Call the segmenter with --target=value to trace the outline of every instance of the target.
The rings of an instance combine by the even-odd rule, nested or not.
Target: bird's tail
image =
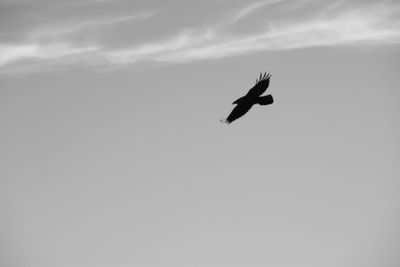
[[[265,95],[267,96],[258,97],[257,102],[260,105],[268,105],[273,103],[274,101],[272,95]]]

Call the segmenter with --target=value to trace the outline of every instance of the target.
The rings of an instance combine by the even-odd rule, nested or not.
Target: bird
[[[260,77],[256,80],[256,84],[250,89],[246,95],[234,101],[232,104],[237,104],[227,118],[219,120],[224,123],[229,124],[246,114],[252,107],[252,106],[256,104],[263,105],[271,105],[274,101],[273,97],[269,94],[264,96],[261,96],[267,89],[269,86],[271,75],[270,73],[263,73],[265,74],[260,73]]]

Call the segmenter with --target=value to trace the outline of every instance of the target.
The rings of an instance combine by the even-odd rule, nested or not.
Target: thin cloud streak
[[[93,46],[81,47],[76,47],[70,44],[58,43],[60,44],[42,45],[36,44],[14,45],[0,45],[0,66],[4,66],[13,63],[24,60],[52,60],[59,59],[65,57],[74,56],[78,54],[85,54],[90,52],[99,51],[98,47]]]
[[[232,23],[235,23],[244,18],[248,16],[254,12],[265,6],[273,4],[278,3],[285,1],[286,0],[266,0],[268,1],[257,2],[240,10],[232,19]]]
[[[179,51],[184,51],[193,47],[198,46],[202,46],[206,42],[215,40],[216,38],[215,32],[212,30],[201,32],[197,32],[187,31],[180,34],[170,40],[154,43],[145,44],[138,47],[131,48],[123,50],[117,50],[109,52],[104,53],[105,57],[112,63],[128,64],[142,60],[159,61],[158,59],[162,58],[166,54],[171,53],[175,53]]]
[[[136,20],[146,19],[154,16],[158,12],[154,11],[146,11],[141,13],[113,18],[107,18],[91,20],[75,22],[69,22],[68,25],[62,25],[40,28],[31,32],[29,39],[34,40],[39,40],[45,38],[54,37],[54,38],[85,31],[85,30],[94,29],[117,24],[124,23]]]

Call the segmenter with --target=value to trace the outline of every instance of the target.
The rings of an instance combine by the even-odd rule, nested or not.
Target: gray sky
[[[245,1],[223,0],[186,1],[77,1],[0,0],[0,266],[15,267],[215,266],[340,267],[399,267],[400,177],[399,73],[400,65],[400,5],[395,1]],[[270,106],[256,106],[242,118],[228,126],[217,121],[230,113],[232,102],[253,86],[259,72],[272,72],[270,92],[276,101]]]

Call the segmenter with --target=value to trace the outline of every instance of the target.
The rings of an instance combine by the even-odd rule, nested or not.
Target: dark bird
[[[224,118],[220,121],[229,124],[235,120],[241,117],[249,111],[253,105],[257,104],[262,105],[268,105],[273,103],[273,99],[272,95],[261,96],[268,88],[271,76],[268,72],[268,74],[264,73],[264,75],[260,72],[260,77],[256,80],[256,84],[250,89],[246,95],[240,98],[233,102],[236,106],[225,120]]]

